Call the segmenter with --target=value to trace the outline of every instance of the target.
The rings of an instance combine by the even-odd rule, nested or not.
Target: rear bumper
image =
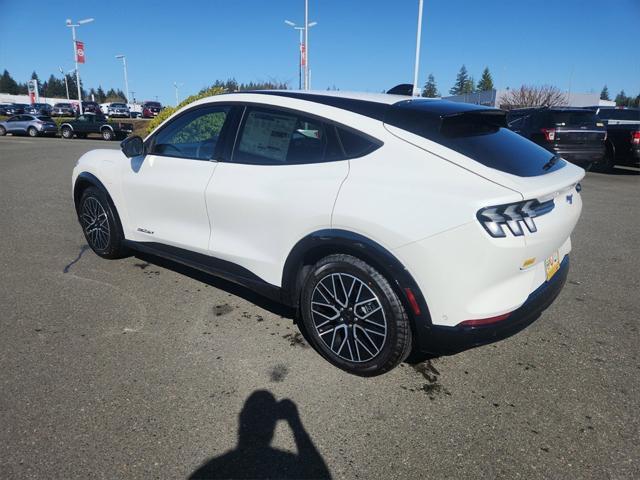
[[[566,281],[569,269],[569,257],[567,254],[561,263],[560,270],[548,281],[544,283],[529,295],[524,304],[514,311],[505,319],[486,326],[458,326],[450,327],[435,325],[431,327],[431,334],[419,350],[435,354],[444,355],[457,353],[475,347],[495,342],[509,337],[524,329],[540,317],[541,313],[552,304],[562,289]]]
[[[606,151],[604,145],[600,148],[578,149],[554,148],[553,151],[566,160],[572,163],[582,166],[586,166],[603,160]]]

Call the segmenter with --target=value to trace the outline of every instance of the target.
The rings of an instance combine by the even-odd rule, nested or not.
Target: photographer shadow
[[[331,478],[328,468],[303,426],[295,404],[289,398],[278,402],[269,391],[259,390],[252,393],[246,401],[239,416],[238,444],[236,448],[220,456],[208,460],[191,475],[189,479],[257,479],[270,478],[293,479],[320,479]],[[287,421],[292,431],[297,449],[297,454],[272,448],[270,444],[273,438],[276,425],[279,420]]]

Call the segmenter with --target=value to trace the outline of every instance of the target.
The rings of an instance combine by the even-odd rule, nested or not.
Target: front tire
[[[5,128],[6,127],[0,126],[0,136],[5,136],[7,132]]]
[[[106,128],[102,130],[102,136],[105,141],[111,141],[114,137],[114,135],[111,129],[107,128]]]
[[[78,204],[77,213],[86,241],[95,253],[101,257],[111,259],[120,258],[126,255],[127,250],[124,244],[124,237],[120,221],[115,212],[115,208],[105,193],[94,186],[85,189]]]
[[[386,278],[370,265],[351,255],[338,254],[325,257],[315,264],[304,283],[301,296],[301,306],[302,322],[310,342],[323,357],[336,366],[350,373],[361,376],[376,376],[390,371],[409,355],[412,344],[412,332],[407,314],[400,300]]]

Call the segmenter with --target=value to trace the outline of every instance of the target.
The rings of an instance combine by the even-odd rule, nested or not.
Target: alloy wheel
[[[387,321],[383,307],[378,297],[366,283],[353,275],[345,273],[331,273],[322,278],[315,286],[311,299],[311,314],[316,333],[327,347],[336,355],[345,360],[358,363],[370,361],[381,352],[387,337]]]
[[[88,240],[95,249],[100,250],[104,250],[108,247],[110,240],[110,229],[107,214],[101,203],[94,197],[88,197],[83,204],[80,216],[84,231]]]

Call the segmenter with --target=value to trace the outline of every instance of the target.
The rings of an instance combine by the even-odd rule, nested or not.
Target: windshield
[[[146,105],[146,107],[157,108],[161,108],[161,104],[158,102],[147,102]]]
[[[126,108],[126,105],[124,104],[118,103],[114,103],[113,105],[112,103],[112,108]]]

